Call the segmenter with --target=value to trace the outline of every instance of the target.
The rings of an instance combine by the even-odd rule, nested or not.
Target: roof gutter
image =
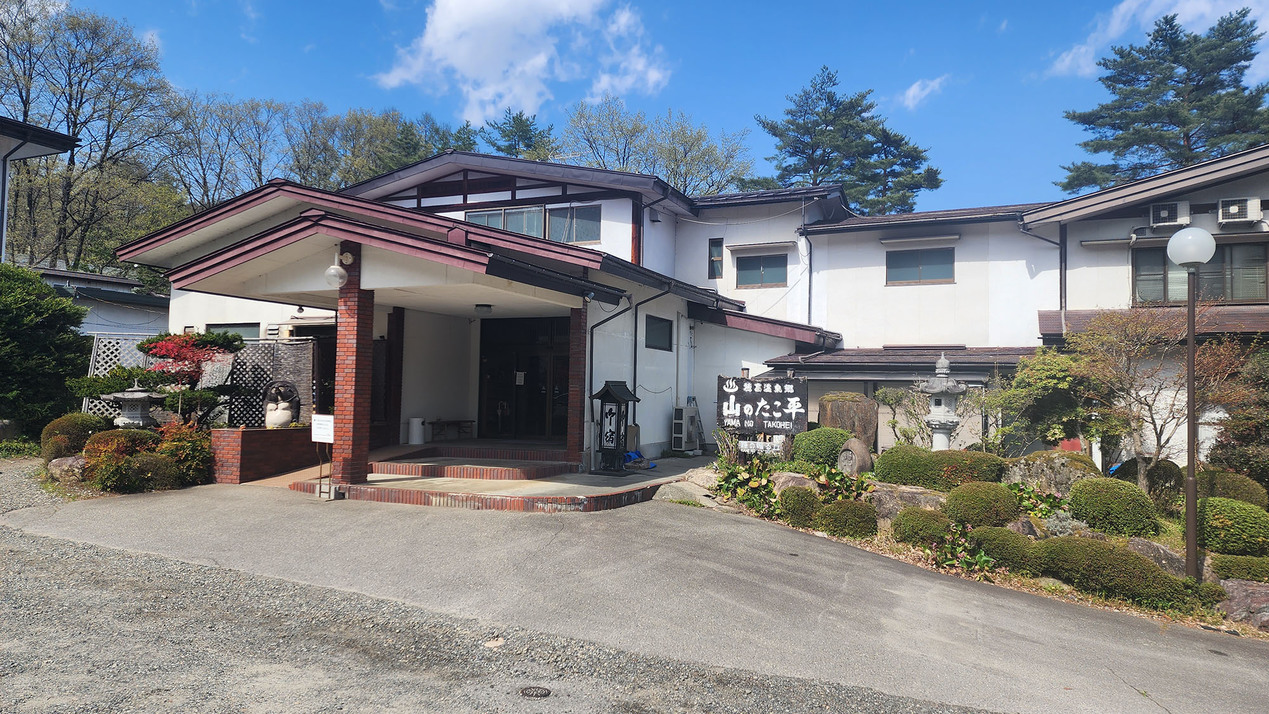
[[[1017,230],[1023,234],[1037,239],[1056,247],[1062,247],[1061,243],[1035,233],[1026,228],[1026,224],[1023,222],[1021,214],[1018,214],[1017,219]]]

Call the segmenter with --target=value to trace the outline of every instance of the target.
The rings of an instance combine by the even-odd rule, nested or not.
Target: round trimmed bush
[[[917,507],[909,507],[901,510],[892,521],[893,534],[896,541],[919,546],[927,546],[943,540],[951,529],[951,520],[939,511]]]
[[[1147,469],[1147,480],[1149,493],[1154,494],[1183,487],[1185,475],[1184,470],[1172,461],[1166,460],[1161,460],[1154,467]],[[1114,478],[1136,484],[1138,473],[1138,462],[1134,459],[1129,459],[1121,464],[1112,474]]]
[[[110,422],[104,418],[95,415],[82,413],[71,413],[53,420],[46,425],[41,433],[41,455],[46,462],[67,456],[78,454],[82,451],[89,437],[95,433],[105,431],[111,428]]]
[[[958,486],[950,491],[942,510],[953,522],[974,527],[983,527],[1002,526],[1018,518],[1020,509],[1017,497],[1006,487],[998,483],[982,482],[971,482]]]
[[[1262,556],[1269,555],[1269,513],[1248,503],[1231,499],[1214,497],[1200,499],[1198,503],[1198,527],[1197,540],[1200,547],[1219,553],[1231,555]]]
[[[113,454],[123,456],[130,456],[145,451],[152,451],[157,447],[161,440],[159,435],[155,432],[139,429],[115,429],[92,434],[86,441],[83,450],[84,457],[91,462],[95,458],[108,454]]]
[[[822,503],[817,492],[810,488],[799,486],[790,486],[782,491],[778,498],[781,518],[791,526],[802,528],[809,528],[812,524],[816,514],[822,507]]]
[[[934,452],[924,448],[908,445],[897,445],[880,454],[874,464],[874,478],[883,482],[916,486],[946,492],[963,483],[972,482],[1000,482],[1006,465],[1006,460],[994,455],[980,452],[951,450]]]
[[[1093,529],[1107,533],[1131,536],[1154,535],[1159,529],[1154,506],[1149,497],[1134,484],[1112,478],[1091,478],[1076,482],[1071,488],[1070,509],[1072,516],[1087,523]]]
[[[1263,509],[1269,506],[1269,494],[1263,486],[1246,476],[1232,472],[1208,470],[1196,474],[1197,490],[1199,497],[1216,497],[1233,499],[1249,503]]]
[[[1027,574],[1035,572],[1036,568],[1031,550],[1032,542],[1030,538],[1004,527],[984,527],[971,530],[967,537],[970,543],[979,548],[987,555],[993,558],[997,567],[1003,567],[1014,573]]]
[[[184,478],[175,460],[167,455],[151,452],[143,452],[135,455],[128,460],[131,482],[140,486],[140,490],[172,490],[185,486]]]
[[[1188,593],[1181,580],[1168,574],[1147,557],[1108,542],[1074,536],[1065,536],[1038,541],[1032,547],[1036,568],[1043,574],[1063,580],[1081,591],[1104,596],[1122,598],[1148,606],[1162,608],[1184,605],[1189,601]]]
[[[131,493],[145,490],[149,484],[134,474],[131,457],[144,451],[153,451],[161,440],[157,433],[138,429],[116,429],[96,433],[89,437],[83,449],[83,454],[87,462],[85,473],[89,485],[99,490],[123,493]]]
[[[1269,582],[1269,557],[1246,556],[1215,554],[1212,557],[1212,570],[1222,579],[1232,579]]]
[[[835,537],[858,538],[870,537],[877,534],[877,512],[875,506],[868,502],[856,500],[842,500],[833,502],[825,506],[819,511],[814,520],[815,528]]]
[[[794,436],[793,454],[794,460],[808,462],[825,466],[835,466],[842,447],[852,436],[850,432],[842,429],[827,427],[820,428],[800,433]]]
[[[954,486],[970,482],[1001,482],[1008,461],[996,455],[979,451],[945,450],[931,453],[935,463],[939,467],[942,477]]]

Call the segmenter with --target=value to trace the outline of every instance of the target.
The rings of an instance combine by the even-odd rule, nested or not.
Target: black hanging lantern
[[[590,398],[600,401],[598,444],[598,450],[601,458],[600,469],[604,471],[617,472],[624,472],[624,460],[627,449],[628,407],[630,403],[641,401],[630,390],[624,381],[606,381],[603,387]]]

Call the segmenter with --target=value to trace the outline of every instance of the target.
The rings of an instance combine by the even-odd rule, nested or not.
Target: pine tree
[[[1098,61],[1105,73],[1099,80],[1114,98],[1088,111],[1068,111],[1064,115],[1094,136],[1079,145],[1090,153],[1110,156],[1109,163],[1082,161],[1061,167],[1069,174],[1058,186],[1072,194],[1088,188],[1105,188],[1225,155],[1269,141],[1269,113],[1264,105],[1269,85],[1245,86],[1243,76],[1257,53],[1255,46],[1262,36],[1246,8],[1222,17],[1203,35],[1182,30],[1175,14],[1162,17],[1156,23],[1145,46],[1112,47],[1112,55]]]
[[[480,131],[481,138],[496,152],[503,155],[539,161],[552,160],[558,152],[558,144],[552,135],[553,124],[542,128],[537,123],[536,115],[527,115],[522,111],[512,112],[508,106],[501,120],[488,122]]]

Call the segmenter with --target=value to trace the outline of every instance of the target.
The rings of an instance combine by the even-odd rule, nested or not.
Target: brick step
[[[530,480],[577,472],[580,464],[562,461],[529,461],[451,456],[430,455],[421,457],[415,457],[409,461],[402,460],[370,463],[370,474],[413,477],[494,480]]]
[[[588,496],[516,496],[497,494],[465,493],[426,490],[415,488],[396,488],[382,485],[354,484],[341,488],[348,499],[387,503],[485,510],[552,513],[569,512],[593,512],[614,509],[651,500],[660,485],[656,484],[636,487],[625,491]],[[317,493],[317,481],[300,481],[291,484],[290,489],[312,495]]]
[[[576,463],[576,455],[564,450],[523,448],[490,447],[475,445],[459,445],[429,444],[420,446],[417,450],[395,457],[397,459],[413,459],[431,457],[449,457],[471,459],[515,461],[543,461]]]

